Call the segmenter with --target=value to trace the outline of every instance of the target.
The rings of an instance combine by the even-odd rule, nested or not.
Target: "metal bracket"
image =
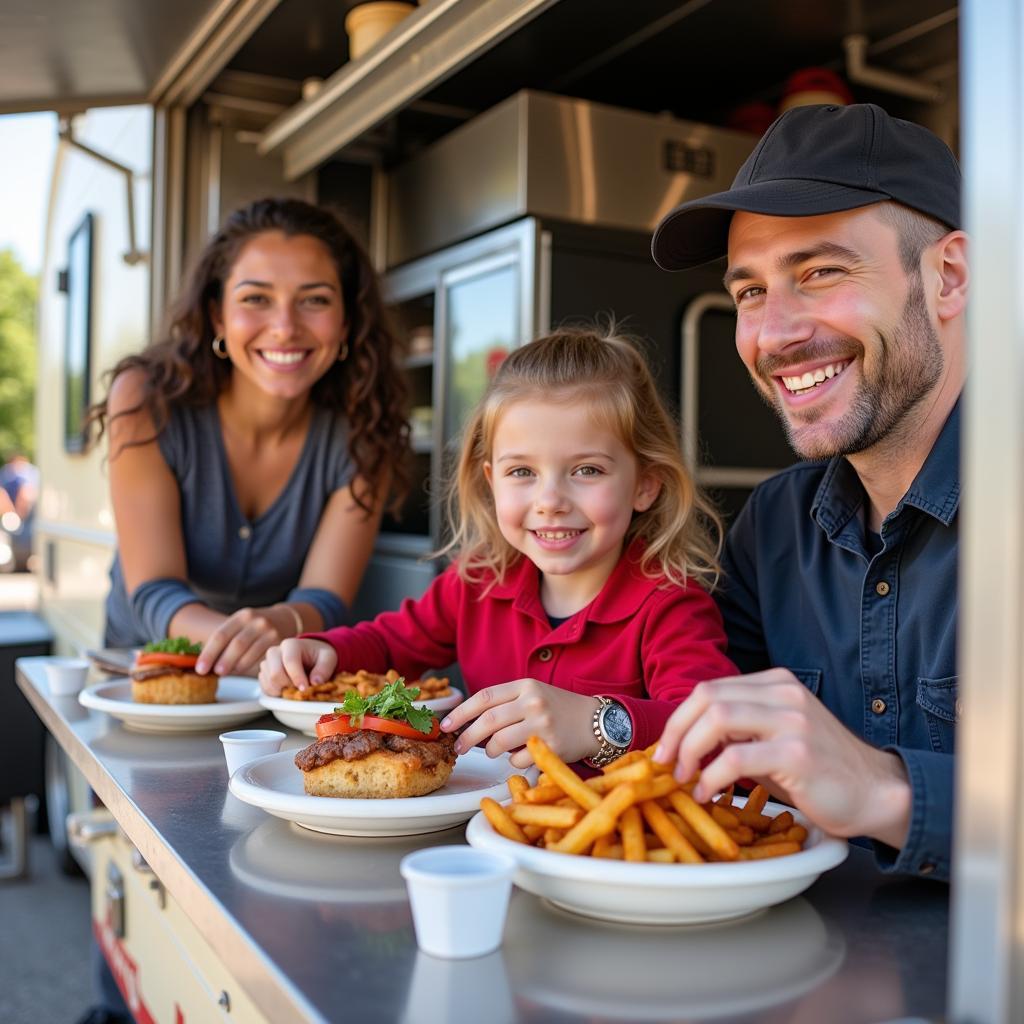
[[[133,170],[108,156],[93,149],[74,138],[71,117],[62,117],[59,123],[58,136],[61,141],[124,175],[126,187],[128,233],[129,237],[129,246],[122,258],[131,267],[148,261],[148,255],[137,247],[136,236],[134,192],[135,174]]]
[[[867,65],[868,38],[860,33],[844,36],[843,43],[846,59],[846,75],[850,82],[864,85],[925,102],[939,102],[943,97],[942,89],[933,83],[907,75]]]

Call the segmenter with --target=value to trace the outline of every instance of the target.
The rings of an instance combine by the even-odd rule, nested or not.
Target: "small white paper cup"
[[[457,959],[483,956],[495,951],[501,944],[515,864],[511,858],[466,846],[441,846],[416,851],[402,859],[400,871],[407,884],[418,946],[423,952],[440,958]]]
[[[48,659],[44,664],[44,668],[50,692],[53,696],[73,696],[81,690],[85,682],[89,668],[89,662],[84,659],[65,657],[56,657]]]
[[[236,730],[221,734],[219,738],[222,743],[229,776],[246,763],[262,756],[277,752],[285,739],[285,733],[275,730],[251,729],[253,730]]]

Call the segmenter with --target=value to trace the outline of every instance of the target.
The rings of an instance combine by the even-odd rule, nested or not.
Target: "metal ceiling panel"
[[[228,60],[280,0],[70,0],[4,0],[0,5],[0,113],[52,109],[67,113],[95,106],[153,101],[178,82],[182,92],[195,93],[194,82],[207,82]]]
[[[268,127],[259,148],[263,155],[283,149],[286,175],[290,179],[305,173],[513,33],[559,0],[436,0],[412,13],[381,43],[360,59],[349,63],[325,82],[319,95],[288,113]]]

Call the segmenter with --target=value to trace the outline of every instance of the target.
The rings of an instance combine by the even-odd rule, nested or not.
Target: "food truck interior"
[[[748,0],[517,0],[427,0],[365,54],[350,60],[344,20],[355,0],[260,0],[139,5],[111,3],[101,30],[138,57],[132,71],[113,61],[107,82],[95,50],[59,80],[21,75],[18,93],[5,88],[9,109],[57,108],[63,142],[52,185],[41,312],[38,416],[43,486],[37,534],[43,560],[43,609],[64,652],[100,645],[106,572],[115,540],[100,453],[82,454],[65,429],[67,295],[57,283],[85,217],[92,217],[91,322],[87,367],[92,398],[101,393],[100,372],[153,336],[192,256],[225,214],[242,202],[269,193],[291,193],[338,206],[382,272],[387,300],[407,339],[416,486],[400,517],[386,520],[356,611],[364,617],[422,591],[439,567],[423,558],[444,539],[438,500],[449,447],[496,359],[540,330],[597,316],[613,319],[645,342],[664,393],[680,413],[682,450],[730,515],[758,481],[793,459],[773,416],[754,395],[731,346],[732,314],[715,264],[681,276],[663,273],[649,259],[651,227],[678,201],[725,187],[779,107],[839,91],[930,127],[959,153],[961,11],[951,0]],[[72,43],[38,30],[36,58]]]
[[[424,587],[438,567],[421,559],[441,541],[440,493],[444,451],[482,385],[486,359],[554,325],[602,316],[645,340],[666,396],[681,413],[686,454],[729,515],[737,510],[753,485],[792,458],[774,418],[742,380],[744,372],[729,350],[731,315],[715,265],[681,276],[661,273],[649,259],[650,228],[674,202],[725,186],[777,109],[833,72],[846,80],[852,95],[928,125],[957,148],[957,8],[942,0],[911,0],[882,4],[643,0],[629,5],[572,0],[551,3],[425,3],[359,60],[349,61],[344,20],[352,2],[289,0],[247,6],[227,39],[182,39],[184,17],[146,13],[158,38],[181,39],[178,67],[148,83],[153,121],[133,132],[153,136],[152,189],[145,187],[146,154],[131,153],[140,210],[152,207],[152,258],[133,269],[96,270],[100,301],[124,280],[140,307],[118,317],[116,339],[98,323],[90,355],[93,378],[159,327],[164,308],[190,258],[227,211],[258,195],[288,191],[338,206],[371,250],[396,315],[413,345],[408,365],[414,400],[415,487],[401,517],[386,523],[356,612],[367,616]],[[99,464],[54,445],[41,525],[48,605],[83,642],[96,643],[103,573],[85,596],[99,560],[66,531],[70,525],[112,542]],[[58,172],[50,236],[53,273],[67,263],[67,239],[97,195],[71,197]],[[84,131],[103,152],[106,134],[126,134],[112,112],[67,119],[65,136]],[[72,503],[60,482],[89,475],[94,501]],[[123,179],[93,166],[90,171],[122,195]],[[122,246],[109,215],[102,245]],[[77,149],[62,178],[89,157]],[[62,357],[54,324],[55,364]],[[65,297],[52,294],[54,316]]]

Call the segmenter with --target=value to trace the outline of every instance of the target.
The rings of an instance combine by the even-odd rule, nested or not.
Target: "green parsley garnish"
[[[199,655],[202,650],[202,643],[193,643],[186,637],[180,636],[149,643],[143,648],[144,652],[156,652],[187,655]]]
[[[353,728],[361,728],[363,716],[368,714],[374,717],[406,722],[410,727],[427,735],[432,731],[434,716],[430,709],[425,706],[415,707],[412,702],[420,695],[419,687],[405,687],[404,678],[400,678],[384,686],[376,695],[366,698],[361,697],[355,689],[346,693],[343,705],[334,709],[335,713],[348,715]]]

